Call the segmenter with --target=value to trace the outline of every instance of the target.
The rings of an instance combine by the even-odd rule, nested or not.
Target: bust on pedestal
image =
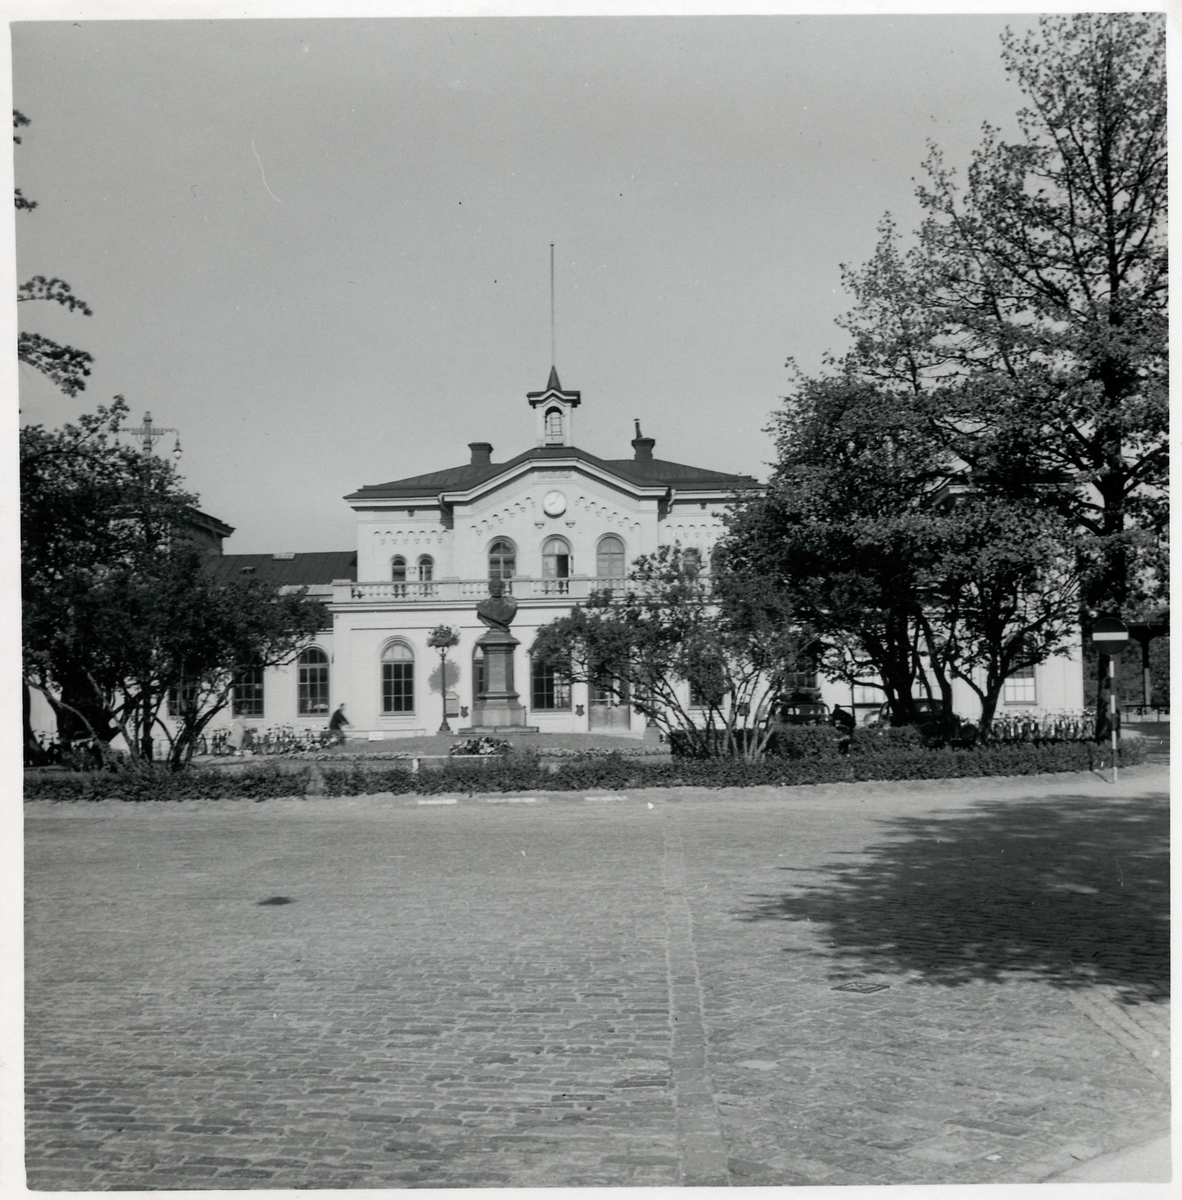
[[[513,662],[515,649],[520,643],[511,633],[509,627],[517,611],[517,601],[511,596],[505,595],[504,582],[498,578],[489,582],[490,596],[476,606],[477,616],[489,629],[476,643],[483,651],[484,667],[483,688],[473,701],[472,730],[525,729],[525,709],[520,703],[514,684]]]

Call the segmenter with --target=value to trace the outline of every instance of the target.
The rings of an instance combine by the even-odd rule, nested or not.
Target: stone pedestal
[[[514,686],[513,655],[520,642],[510,634],[491,630],[476,643],[483,649],[484,669],[484,688],[475,699],[472,714],[472,726],[481,729],[525,728],[526,710],[520,703]]]

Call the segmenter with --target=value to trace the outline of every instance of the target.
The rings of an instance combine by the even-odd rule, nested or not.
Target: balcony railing
[[[334,583],[333,603],[361,602],[370,603],[475,603],[489,595],[489,579],[443,579],[426,582],[400,582],[391,581]],[[576,577],[569,578],[516,578],[504,581],[506,593],[520,600],[560,598],[577,601],[587,599],[593,591],[611,590],[617,592],[635,589],[636,585],[621,577]]]

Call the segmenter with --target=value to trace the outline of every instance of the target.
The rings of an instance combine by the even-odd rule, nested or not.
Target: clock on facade
[[[550,516],[560,516],[566,511],[566,496],[560,491],[555,490],[547,493],[543,500],[543,511]]]

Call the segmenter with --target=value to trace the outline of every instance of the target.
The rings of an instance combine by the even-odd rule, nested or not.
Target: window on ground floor
[[[542,711],[569,710],[571,706],[571,687],[569,678],[550,664],[534,657],[531,661],[531,708]]]
[[[300,716],[326,714],[329,710],[329,669],[328,658],[324,651],[317,647],[310,647],[301,653],[298,662],[298,712]]]
[[[404,643],[399,642],[388,645],[382,654],[382,713],[409,713],[414,711],[414,657],[411,648]]]
[[[1004,704],[1032,704],[1036,702],[1036,692],[1035,669],[1033,665],[1015,670],[1005,681],[1003,694]]]
[[[258,665],[252,665],[234,672],[232,709],[234,717],[262,717],[264,713],[264,669]]]

